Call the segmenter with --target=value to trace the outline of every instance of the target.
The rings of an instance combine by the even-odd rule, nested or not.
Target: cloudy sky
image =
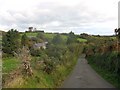
[[[85,33],[92,34],[109,35],[114,34],[114,31],[113,30],[118,27],[118,1],[120,0],[0,0],[0,30],[4,30],[6,31],[12,28],[18,29],[19,31],[23,31],[27,30],[27,28],[31,26],[45,31],[46,32],[67,32],[67,33],[71,31],[75,32],[76,34]]]

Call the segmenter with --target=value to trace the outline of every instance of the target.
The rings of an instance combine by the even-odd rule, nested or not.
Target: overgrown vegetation
[[[120,81],[119,74],[120,76],[119,72],[116,72],[116,70],[117,66],[116,68],[117,60],[118,58],[120,61],[120,58],[117,57],[117,53],[115,52],[111,52],[113,53],[99,54],[95,54],[91,56],[90,56],[87,58],[89,63],[102,77],[107,80],[116,87],[120,87]],[[120,65],[120,62],[119,63]]]
[[[60,33],[54,34],[47,34],[43,32],[30,32],[20,33],[16,30],[14,30],[12,29],[3,35],[3,48],[2,48],[4,53],[3,58],[3,87],[6,88],[29,88],[50,88],[59,87],[62,82],[68,75],[69,74],[76,63],[79,56],[82,52],[83,48],[83,44],[78,42],[77,39],[76,35],[72,32],[71,32],[68,34],[58,34]],[[11,43],[11,42],[15,42],[17,39],[17,42],[12,44]],[[9,46],[6,45],[10,42]],[[5,50],[9,50],[9,52],[7,51]],[[17,34],[13,34],[16,33],[17,31]],[[12,38],[15,37],[17,38]]]
[[[60,33],[45,33],[44,31],[28,32],[19,32],[16,30],[12,29],[7,32],[3,32],[3,38],[2,42],[3,46],[2,51],[3,49],[3,87],[6,88],[52,88],[59,87],[64,79],[68,76],[71,71],[76,63],[78,58],[81,53],[85,53],[89,64],[102,76],[116,87],[120,87],[120,49],[119,36],[120,34],[119,29],[115,29],[116,34],[116,38],[115,36],[111,36],[89,35],[85,33],[84,33],[80,35],[76,35],[72,32],[59,34]]]
[[[18,45],[20,45],[19,38],[19,32],[16,30],[12,29],[5,34],[3,36],[2,40],[3,40],[2,44],[3,48],[2,47],[3,52],[8,54],[13,55],[15,50],[16,52],[17,50],[20,46]]]
[[[117,39],[113,39],[113,36],[112,38],[110,37],[103,37],[99,36],[95,37],[96,36],[81,35],[88,40],[87,44],[84,49],[85,54],[86,52],[86,57],[88,61],[88,62],[101,76],[107,80],[116,87],[120,88],[120,76],[119,78],[120,74],[120,50],[119,46],[120,48],[119,39],[119,35],[118,33],[120,32],[117,32],[116,35]]]

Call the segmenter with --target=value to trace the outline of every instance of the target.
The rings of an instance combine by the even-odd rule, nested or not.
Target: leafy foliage
[[[42,42],[46,41],[46,40],[45,36],[43,32],[38,32],[37,36],[38,42]]]
[[[2,44],[3,48],[2,49],[4,53],[11,54],[13,55],[15,50],[16,52],[17,50],[20,46],[19,42],[20,44],[19,37],[19,32],[16,30],[12,29],[10,30],[4,35],[3,36],[3,40],[2,38],[3,42],[2,40],[3,43]]]
[[[57,34],[57,35],[53,37],[52,43],[55,44],[60,45],[58,44],[63,44],[63,40],[61,36],[62,35]]]
[[[27,46],[28,44],[29,39],[28,38],[26,34],[23,34],[21,38],[21,45],[23,46]]]
[[[77,38],[72,31],[68,34],[67,44],[77,43],[75,42],[77,42]]]
[[[91,56],[88,56],[87,59],[89,64],[93,66],[95,67],[93,68],[99,68],[97,69],[101,71],[98,73],[102,74],[104,78],[110,82],[117,87],[120,87],[120,77],[119,79],[120,73],[120,61],[118,63],[117,60],[120,60],[120,58],[120,57],[117,57],[117,52],[113,52],[111,53],[107,53],[103,54],[97,53]],[[104,73],[99,73],[101,72],[102,72]],[[118,68],[117,66],[118,64]],[[116,71],[117,69],[117,73]]]
[[[120,73],[120,53],[118,48],[116,47],[119,47],[118,42],[117,43],[116,39],[112,39],[111,37],[104,37],[100,36],[102,37],[98,36],[100,37],[93,36],[89,36],[89,37],[90,38],[86,37],[88,41],[86,45],[85,44],[84,52],[86,53],[86,57],[88,61],[89,64],[95,68],[96,71],[97,69],[98,73],[100,73],[104,78],[105,76],[105,79],[109,81],[114,85],[117,87],[120,87],[120,77],[119,79]],[[104,73],[101,73],[102,72]]]

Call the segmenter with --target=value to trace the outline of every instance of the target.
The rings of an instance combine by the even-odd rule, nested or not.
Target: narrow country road
[[[106,81],[100,76],[91,68],[89,64],[87,64],[87,60],[86,60],[84,55],[82,55],[79,59],[74,69],[68,78],[64,81],[62,86],[60,87],[63,88],[114,88],[113,86]]]

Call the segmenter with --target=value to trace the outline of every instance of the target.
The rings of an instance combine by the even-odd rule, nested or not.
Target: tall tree
[[[57,35],[53,37],[52,43],[55,44],[60,45],[58,44],[63,44],[63,40],[61,36],[59,35],[61,34],[57,34]]]
[[[13,55],[15,50],[16,52],[20,45],[19,43],[20,43],[19,39],[20,41],[19,36],[19,32],[16,30],[12,29],[10,30],[4,35],[3,34],[3,38],[2,41],[3,39],[2,47],[3,45],[2,49],[4,53],[11,54]]]
[[[37,34],[38,42],[42,42],[46,40],[45,36],[43,32],[40,32]]]
[[[68,35],[67,44],[69,44],[77,42],[77,39],[74,33],[71,31]]]
[[[23,34],[21,40],[21,45],[23,46],[27,46],[28,44],[29,39],[28,38],[26,34]]]

